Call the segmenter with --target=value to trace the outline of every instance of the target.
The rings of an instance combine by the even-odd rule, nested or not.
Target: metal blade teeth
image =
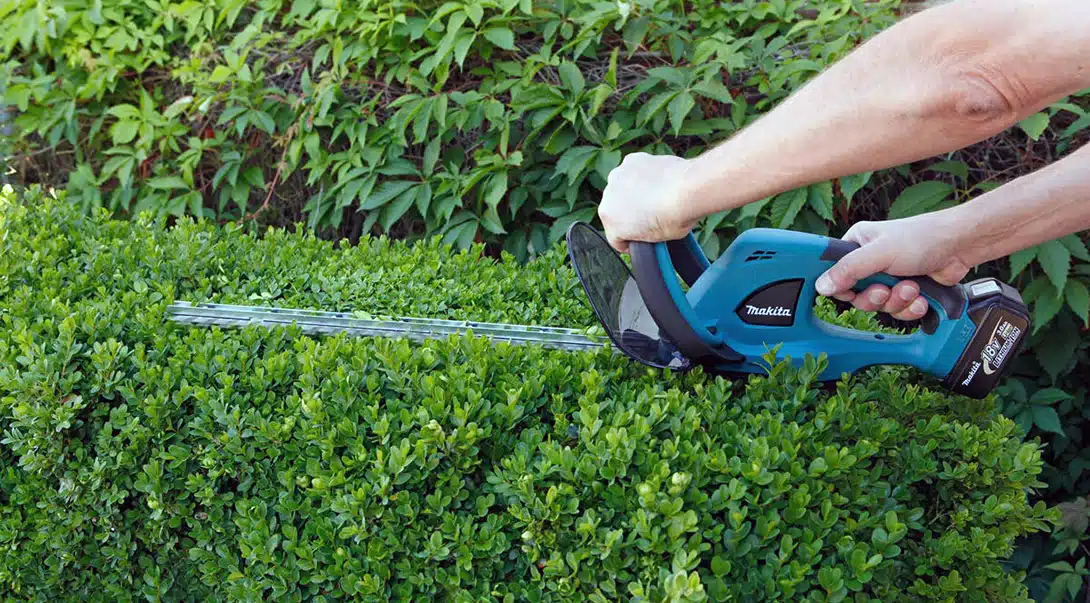
[[[188,302],[177,302],[168,307],[168,315],[173,322],[202,326],[241,327],[256,325],[268,327],[296,325],[305,333],[328,335],[343,333],[360,336],[404,337],[411,340],[444,339],[452,335],[464,335],[471,329],[475,335],[516,344],[533,344],[551,348],[578,351],[599,349],[604,345],[573,329],[450,320],[411,318],[377,319],[355,318],[348,313],[296,310],[268,307],[209,304],[194,305]]]

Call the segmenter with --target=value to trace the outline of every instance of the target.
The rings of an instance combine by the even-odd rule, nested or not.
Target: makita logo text
[[[974,361],[972,367],[969,372],[966,378],[962,382],[962,386],[969,386],[978,371],[981,367],[981,361]]]
[[[766,316],[781,316],[790,317],[792,314],[790,309],[781,306],[769,307],[758,307],[746,304],[747,315]]]

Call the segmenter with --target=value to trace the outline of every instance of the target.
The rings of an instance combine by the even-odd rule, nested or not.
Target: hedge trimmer
[[[568,228],[567,239],[570,258],[589,302],[610,341],[593,338],[585,330],[477,322],[410,318],[379,319],[347,313],[229,305],[177,303],[169,307],[170,319],[181,323],[240,327],[253,324],[269,327],[295,325],[307,333],[402,337],[418,341],[470,333],[501,341],[579,351],[601,348],[611,342],[615,350],[651,367],[683,371],[699,366],[713,373],[760,373],[768,370],[762,360],[769,348],[779,345],[779,353],[799,364],[806,355],[826,354],[828,362],[819,379],[827,382],[870,366],[888,364],[913,366],[939,379],[947,390],[980,399],[993,390],[1017,353],[1030,327],[1029,313],[1017,290],[990,277],[948,287],[926,277],[914,278],[930,307],[914,334],[902,335],[875,333],[832,325],[814,315],[815,279],[858,245],[847,241],[787,230],[757,228],[742,232],[713,264],[708,260],[692,234],[681,240],[651,244],[635,242],[630,245],[631,269],[598,231],[579,221]],[[875,283],[893,285],[901,279],[882,273],[859,282],[856,291]]]

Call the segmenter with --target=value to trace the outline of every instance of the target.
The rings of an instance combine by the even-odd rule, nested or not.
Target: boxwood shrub
[[[396,340],[306,336],[291,328],[225,330],[170,324],[163,311],[175,299],[260,303],[588,326],[593,321],[560,248],[525,266],[424,242],[414,246],[377,239],[348,249],[302,234],[273,230],[258,238],[195,222],[112,221],[39,193],[18,199],[9,193],[0,205],[0,456],[0,587],[6,600],[196,600],[701,601],[1026,600],[1020,574],[1002,569],[1016,539],[1058,519],[1042,504],[1028,503],[1042,465],[1038,445],[1020,440],[1015,423],[996,413],[992,402],[954,398],[904,369],[885,366],[833,384],[815,383],[821,356],[796,369],[771,357],[768,375],[741,380],[653,372],[606,350],[586,354],[504,345],[467,337],[416,344]]]

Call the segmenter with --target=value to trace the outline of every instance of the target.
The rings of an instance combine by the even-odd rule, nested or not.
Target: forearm
[[[1010,182],[971,201],[937,213],[935,218],[957,239],[960,259],[969,267],[1009,255],[1014,252],[1090,228],[1090,144],[1054,164]]]
[[[994,135],[1059,98],[1090,85],[1090,37],[1082,30],[1090,19],[1090,3],[1070,0],[962,0],[917,14],[880,34],[834,65],[758,121],[690,163],[683,196],[687,216],[697,217],[741,205],[810,183],[899,165],[964,147]],[[1057,15],[1042,18],[1050,10]]]

